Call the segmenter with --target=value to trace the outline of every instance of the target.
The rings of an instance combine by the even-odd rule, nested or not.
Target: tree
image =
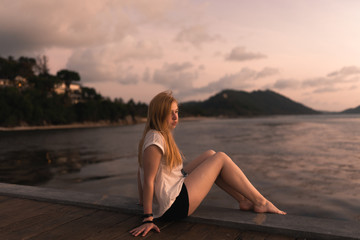
[[[7,79],[13,81],[14,79],[17,75],[17,61],[11,56],[9,56],[8,59],[2,58],[0,56],[0,78]]]
[[[80,81],[80,76],[77,72],[64,69],[57,72],[57,77],[65,83],[66,87],[66,92],[69,92],[70,86],[73,81]]]
[[[54,87],[59,83],[59,79],[56,77],[52,75],[38,75],[40,76],[35,76],[28,78],[29,84],[30,82],[32,86],[38,90],[39,90],[46,96],[54,91]]]
[[[36,66],[36,60],[33,58],[24,57],[20,57],[18,60],[17,69],[17,74],[27,79],[34,76],[34,72],[37,67]]]
[[[21,57],[17,60],[10,56],[8,59],[2,58],[0,56],[0,78],[7,79],[13,81],[17,75],[27,79],[32,77],[35,75],[34,71],[36,67],[36,60],[33,58]]]
[[[49,73],[48,64],[48,60],[46,56],[35,58],[21,57],[17,59],[10,56],[7,58],[0,57],[0,79],[5,79],[6,84],[0,87],[0,126],[5,126],[9,127],[23,125],[66,124],[75,122],[79,122],[108,120],[112,122],[118,122],[130,115],[135,123],[135,117],[139,116],[146,117],[147,109],[147,105],[142,103],[135,103],[132,99],[125,103],[120,97],[113,101],[109,98],[105,98],[93,88],[82,87],[80,92],[82,101],[75,103],[71,103],[70,86],[73,81],[80,81],[80,75],[76,72],[64,69],[57,72],[56,76]],[[55,86],[63,82],[66,87],[66,94],[57,94],[54,90]],[[26,79],[28,84],[23,88],[19,88],[14,84],[24,78]]]
[[[38,76],[39,75],[45,75],[45,76],[49,75],[48,60],[48,58],[45,55],[37,57],[36,62],[35,68],[34,69]]]
[[[102,100],[102,96],[100,94],[96,93],[96,90],[94,88],[82,87],[82,92],[81,90],[82,95],[82,99],[87,100],[95,100],[99,101]]]

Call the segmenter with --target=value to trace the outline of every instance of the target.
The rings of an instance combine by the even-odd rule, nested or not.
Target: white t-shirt
[[[154,130],[150,130],[145,137],[144,144],[142,150],[143,152],[148,147],[152,145],[158,146],[161,150],[163,154],[155,179],[154,188],[153,213],[155,218],[161,217],[171,206],[180,192],[184,181],[184,177],[181,171],[183,167],[183,163],[175,167],[170,171],[165,164],[164,154],[165,152],[165,141],[161,133]],[[144,182],[144,174],[142,166],[140,169],[140,175],[142,187]]]

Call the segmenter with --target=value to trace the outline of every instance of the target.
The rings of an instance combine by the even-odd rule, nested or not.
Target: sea
[[[184,165],[204,151],[211,149],[227,153],[261,193],[278,207],[289,214],[322,218],[339,219],[360,222],[360,115],[323,114],[319,115],[279,116],[248,118],[220,119],[216,118],[182,119],[174,132],[175,139],[185,157]],[[137,144],[143,133],[144,123],[135,125],[88,128],[15,131],[0,131],[0,182],[95,193],[105,196],[120,196],[134,200],[135,205],[138,197],[136,178],[137,168]],[[202,204],[204,205],[238,209],[237,202],[215,185]]]

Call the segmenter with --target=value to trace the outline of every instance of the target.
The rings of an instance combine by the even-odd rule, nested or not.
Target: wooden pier
[[[51,203],[25,199],[0,196],[0,239],[5,240],[34,239],[54,240],[59,239],[75,240],[78,239],[96,240],[125,239],[135,239],[129,232],[131,229],[137,226],[140,222],[139,216],[130,214],[126,214],[118,212]],[[235,228],[221,227],[215,225],[196,223],[183,222],[159,223],[162,233],[150,232],[145,239],[253,239],[258,239],[289,240],[294,238],[271,234],[255,232],[242,231]]]
[[[139,225],[141,210],[132,200],[105,195],[99,196],[94,194],[73,192],[66,191],[0,183],[0,240],[39,239],[49,240],[64,239],[68,240],[79,239],[99,239],[103,240],[114,239],[135,239],[128,231]],[[354,222],[309,218],[294,216],[280,216],[272,214],[258,214],[236,210],[200,207],[193,216],[178,222],[161,222],[157,223],[162,233],[151,232],[145,237],[137,237],[141,239],[184,239],[188,240],[197,239],[242,239],[247,240],[254,239],[258,240],[325,239],[360,239],[359,222]]]

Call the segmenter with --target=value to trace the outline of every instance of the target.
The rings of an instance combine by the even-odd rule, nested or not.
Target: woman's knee
[[[231,159],[226,153],[222,152],[216,152],[214,156],[215,156],[219,159],[226,161],[232,161]]]
[[[219,162],[225,163],[227,161],[232,161],[231,159],[226,153],[222,152],[216,152],[213,150],[207,150],[204,154],[206,155],[206,159],[204,160],[207,160]]]
[[[225,158],[228,158],[228,155],[226,153],[219,151],[220,152],[216,152],[215,155]]]
[[[214,150],[210,149],[206,151],[205,150],[204,154],[210,157],[216,154],[216,152]]]

